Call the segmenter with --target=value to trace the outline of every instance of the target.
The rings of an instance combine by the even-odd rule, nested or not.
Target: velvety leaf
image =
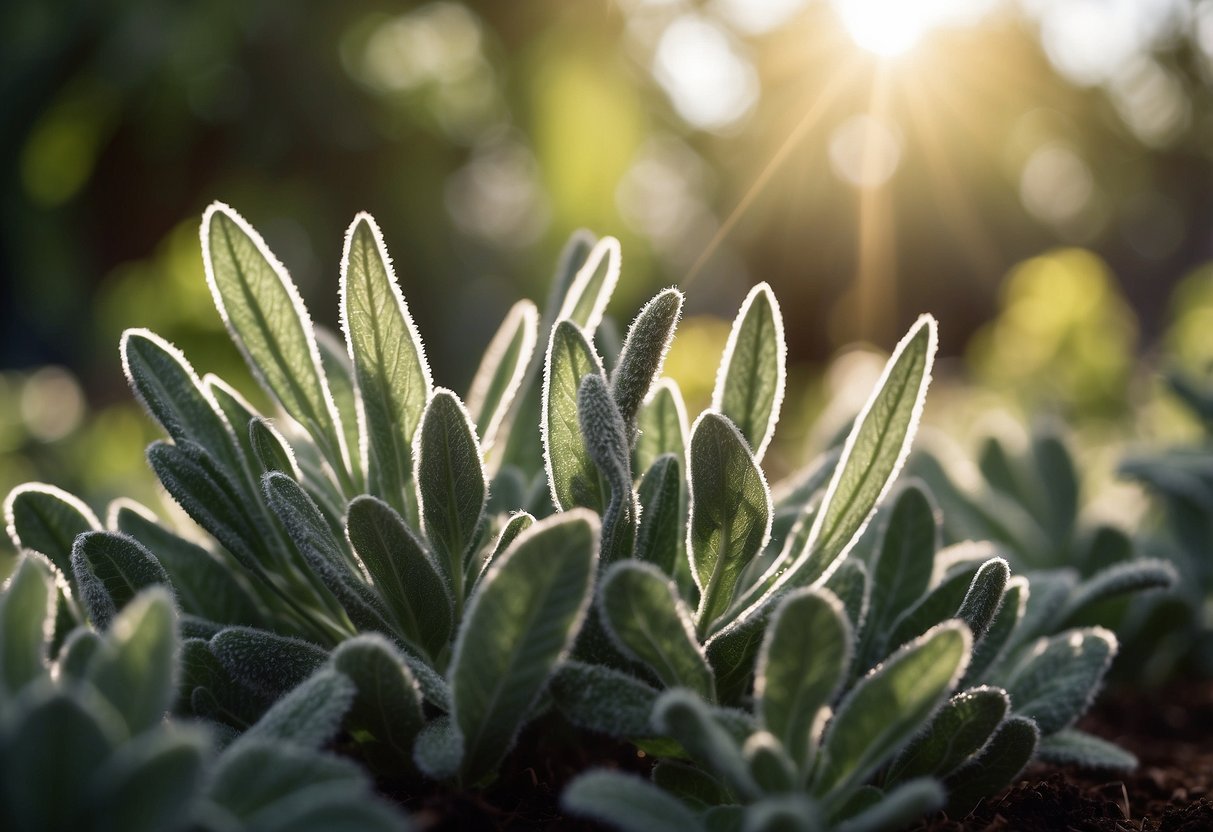
[[[820,806],[804,795],[784,793],[766,797],[745,807],[741,832],[821,832],[825,828]]]
[[[944,781],[948,797],[947,811],[955,817],[962,817],[968,814],[980,799],[986,796],[996,794],[1015,780],[1031,759],[1041,734],[1032,720],[1021,717],[1012,717],[1004,721],[979,755],[973,760],[949,775]]]
[[[299,685],[326,661],[327,653],[319,647],[303,640],[277,635],[267,631],[244,627],[229,627],[210,640],[209,648],[228,673],[257,692],[275,698]]]
[[[1092,605],[1110,597],[1153,589],[1165,589],[1174,586],[1179,581],[1175,568],[1168,562],[1151,559],[1142,559],[1110,566],[1084,581],[1068,599],[1057,615],[1055,620],[1065,622],[1078,616]]]
[[[737,740],[715,717],[709,705],[692,692],[681,688],[665,692],[656,703],[652,719],[653,726],[661,733],[679,742],[695,762],[706,767],[721,778],[736,795],[748,800],[758,799],[762,791],[752,777]]]
[[[719,701],[726,703],[736,703],[747,690],[763,640],[767,624],[776,607],[776,601],[771,601],[758,607],[706,642],[706,651],[709,663],[716,675],[716,688]]]
[[[216,305],[234,342],[239,346],[255,378],[280,402],[285,410],[309,431],[339,475],[350,471],[350,459],[336,407],[323,372],[311,322],[300,295],[281,263],[273,256],[258,233],[228,206],[215,202],[204,213],[200,235],[207,281]]]
[[[951,698],[933,717],[928,728],[917,736],[898,756],[886,774],[885,783],[889,785],[922,776],[934,775],[943,776],[953,770],[983,746],[1003,720],[1011,706],[1006,692],[998,688],[982,687],[963,691]]]
[[[437,656],[450,640],[453,628],[453,606],[449,587],[432,557],[404,521],[387,503],[369,495],[356,498],[350,503],[347,520],[347,534],[355,552],[370,574],[376,588],[387,604],[405,637],[433,657]]]
[[[328,743],[339,730],[343,718],[353,703],[357,690],[353,681],[338,670],[323,667],[276,702],[255,725],[245,732],[237,742],[280,741],[316,750]]]
[[[741,435],[728,419],[709,410],[700,417],[692,431],[689,455],[689,477],[691,485],[691,499],[688,543],[693,575],[701,592],[698,619],[701,636],[730,605],[741,573],[767,542],[771,523],[771,498],[765,479]]]
[[[938,626],[904,647],[870,674],[859,681],[839,706],[824,735],[812,786],[813,794],[820,795],[839,793],[848,786],[860,782],[886,761],[910,740],[949,693],[963,671],[971,641],[968,631],[961,623],[949,622]]]
[[[668,577],[654,566],[627,560],[615,564],[604,574],[598,596],[598,606],[608,631],[624,655],[647,666],[666,687],[687,687],[711,702],[715,697],[712,672],[695,636],[690,610],[678,595],[676,587]]]
[[[116,532],[87,532],[77,537],[72,552],[72,571],[83,602],[93,622],[101,629],[108,628],[115,615],[131,601],[141,589],[157,585],[171,588],[168,575],[153,555],[134,538]]]
[[[468,395],[468,408],[475,421],[476,429],[484,448],[490,448],[516,395],[520,390],[537,342],[538,310],[532,302],[523,299],[513,306],[487,348],[472,382]]]
[[[333,785],[345,789],[350,797],[368,798],[363,772],[352,762],[329,755],[318,754],[289,744],[265,741],[251,741],[234,745],[218,759],[212,773],[208,797],[238,819],[251,818],[262,812],[269,816],[288,807],[291,801],[307,791]]]
[[[979,643],[991,624],[1003,599],[1004,592],[1009,578],[1009,567],[1006,561],[1001,558],[994,558],[981,565],[974,576],[967,592],[955,616],[968,625],[975,643]]]
[[[535,518],[530,514],[524,511],[511,515],[503,527],[491,551],[485,559],[476,577],[477,583],[491,567],[494,562],[502,555],[519,535],[534,524]]]
[[[553,503],[559,511],[580,505],[601,512],[605,506],[598,479],[598,471],[587,451],[581,429],[578,411],[578,394],[583,379],[590,374],[603,375],[601,362],[583,333],[572,321],[562,320],[553,329],[545,363],[541,430],[544,442],[544,456]]]
[[[406,513],[405,492],[413,473],[412,442],[432,391],[430,372],[422,344],[400,289],[380,231],[371,216],[362,212],[355,218],[346,235],[341,267],[340,314],[364,411],[371,487],[399,512]]]
[[[1008,581],[1001,604],[983,639],[974,647],[969,666],[962,681],[962,686],[966,686],[974,680],[982,679],[989,668],[993,666],[1002,654],[1023,613],[1029,584],[1026,578],[1019,576]]]
[[[780,741],[768,731],[760,730],[749,736],[742,748],[742,753],[754,781],[766,794],[784,794],[798,790],[799,778],[796,764],[791,758]]]
[[[1043,735],[1051,734],[1072,724],[1090,705],[1117,650],[1117,641],[1112,633],[1101,628],[1066,631],[1049,639],[1042,639],[1031,645],[1006,676],[1005,684],[1016,714],[1033,718]]]
[[[121,610],[89,665],[88,675],[91,682],[124,719],[132,735],[158,724],[171,704],[176,691],[178,639],[176,629],[176,615],[171,598],[165,589],[157,587],[142,592]]]
[[[594,820],[625,832],[694,832],[705,829],[698,817],[679,800],[654,785],[635,776],[612,771],[598,770],[582,774],[567,787],[561,797],[561,802],[567,811]]]
[[[686,443],[689,432],[687,416],[681,393],[676,382],[668,378],[662,378],[656,382],[650,391],[637,416],[638,435],[635,444],[635,470],[648,470],[662,454],[671,453],[681,460],[685,458]]]
[[[768,284],[760,283],[748,293],[734,321],[718,372],[711,407],[729,418],[745,438],[756,460],[761,460],[773,435],[784,395],[786,355],[782,316],[777,302]]]
[[[559,311],[556,316],[557,321],[568,320],[585,332],[594,332],[598,327],[619,277],[621,256],[619,241],[612,237],[605,237],[595,242],[570,284]]]
[[[327,380],[340,421],[350,457],[352,478],[357,489],[363,490],[367,487],[363,475],[367,467],[366,448],[363,437],[366,431],[366,418],[354,375],[353,363],[348,354],[345,341],[323,326],[315,326],[315,333],[322,369]]]
[[[101,832],[171,832],[189,828],[203,778],[210,740],[203,732],[177,729],[171,732],[152,732],[125,743],[89,783],[82,803],[93,806],[95,824],[88,827]]]
[[[805,767],[814,752],[825,715],[845,680],[852,653],[852,630],[839,600],[827,591],[806,589],[793,593],[780,603],[763,641],[755,676],[756,711],[762,724],[780,740],[797,765]]]
[[[354,682],[356,693],[347,718],[351,726],[367,732],[392,749],[400,759],[410,758],[412,744],[424,721],[421,694],[416,680],[401,656],[386,640],[371,633],[346,640],[332,653],[331,665]]]
[[[927,631],[930,627],[956,616],[970,589],[980,566],[975,564],[954,571],[946,577],[916,604],[896,619],[887,643],[889,648],[896,648]]]
[[[598,540],[598,519],[586,511],[571,511],[537,523],[520,535],[484,578],[469,604],[454,649],[449,672],[456,721],[466,743],[462,771],[465,781],[473,783],[491,771],[512,745],[517,732],[557,664],[571,646],[589,601]]]
[[[465,757],[464,740],[457,723],[451,716],[443,715],[426,724],[416,738],[413,751],[414,762],[418,769],[432,779],[445,780],[456,776]]]
[[[102,529],[101,523],[91,509],[75,496],[56,487],[40,483],[26,483],[12,490],[5,500],[4,509],[9,538],[17,549],[31,549],[42,553],[66,576],[71,576],[71,551],[76,536],[84,532]]]
[[[0,696],[7,694],[12,697],[29,683],[46,674],[47,650],[47,628],[55,609],[56,594],[49,570],[35,558],[27,556],[20,560],[0,595]]]
[[[1128,772],[1138,767],[1138,760],[1133,754],[1106,740],[1076,729],[1063,729],[1040,739],[1036,752],[1038,758],[1057,765],[1076,765],[1084,768]]]
[[[602,517],[601,557],[605,563],[632,556],[635,543],[638,508],[633,490],[630,466],[630,448],[623,419],[602,376],[592,373],[582,379],[578,394],[578,416],[586,451],[609,489],[609,499]]]
[[[635,738],[652,735],[651,720],[652,709],[659,691],[631,674],[605,666],[570,660],[563,663],[552,677],[549,689],[561,713],[572,723],[582,728],[620,738]]]
[[[671,454],[664,454],[658,458],[644,475],[639,486],[637,499],[641,510],[634,554],[637,559],[653,563],[667,575],[674,576],[685,520],[682,503],[683,497],[682,459]]]
[[[293,451],[285,439],[269,421],[261,417],[254,417],[248,422],[249,443],[261,474],[277,471],[285,474],[296,480],[302,480],[303,476],[297,463]]]
[[[645,305],[632,322],[617,364],[611,376],[611,390],[625,425],[625,435],[630,446],[633,440],[637,415],[655,380],[659,376],[679,319],[683,302],[683,295],[678,289],[670,288],[658,294]]]
[[[848,558],[834,571],[824,583],[823,587],[833,593],[842,604],[853,632],[858,633],[864,629],[868,608],[868,574],[865,564],[856,558]]]
[[[884,794],[878,803],[834,826],[835,832],[884,832],[903,828],[934,812],[943,806],[947,796],[945,791],[935,779],[923,778],[904,783]]]

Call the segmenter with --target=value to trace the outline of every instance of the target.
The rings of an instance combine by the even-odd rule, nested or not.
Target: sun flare
[[[929,31],[944,26],[961,24],[984,11],[988,3],[981,0],[834,0],[834,5],[845,29],[858,46],[878,56],[890,58],[910,52]]]

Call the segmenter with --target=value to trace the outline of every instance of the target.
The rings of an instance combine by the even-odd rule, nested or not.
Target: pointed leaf
[[[656,382],[638,413],[637,420],[638,433],[635,450],[635,470],[648,470],[660,456],[667,453],[673,454],[680,460],[684,459],[689,428],[687,416],[681,393],[676,382],[665,377]]]
[[[635,776],[612,771],[596,770],[581,775],[567,787],[561,797],[562,804],[569,812],[589,818],[625,832],[694,832],[705,828],[696,815],[679,800],[656,786]]]
[[[574,277],[555,320],[569,320],[585,332],[594,332],[598,327],[619,277],[620,269],[620,244],[614,237],[604,237],[594,244]]]
[[[591,374],[603,374],[601,362],[582,332],[572,321],[561,320],[553,330],[546,357],[541,428],[548,479],[554,505],[561,511],[580,505],[600,512],[604,506],[597,470],[585,446],[578,414],[578,394],[583,378]]]
[[[632,322],[617,364],[611,376],[611,389],[625,425],[625,433],[630,447],[633,439],[637,416],[654,382],[660,373],[681,313],[683,295],[679,290],[672,288],[659,293],[645,305]]]
[[[302,480],[303,476],[297,463],[292,449],[280,432],[266,418],[254,417],[248,421],[249,443],[255,456],[260,474],[275,471],[283,473],[297,480]]]
[[[513,306],[487,348],[468,393],[468,408],[475,420],[476,429],[484,448],[490,448],[516,394],[519,392],[536,345],[538,322],[538,310],[529,300],[521,300]]]
[[[751,290],[743,302],[733,325],[718,372],[711,407],[721,412],[735,423],[753,451],[756,460],[761,460],[773,435],[784,395],[786,355],[782,318],[778,304],[768,284],[760,283]]]

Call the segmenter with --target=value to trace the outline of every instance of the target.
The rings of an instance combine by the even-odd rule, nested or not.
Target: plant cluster
[[[424,350],[375,222],[362,214],[349,227],[340,268],[342,340],[313,326],[291,279],[254,230],[226,206],[214,205],[203,217],[201,237],[208,284],[228,331],[278,412],[269,419],[226,381],[197,374],[182,352],[147,330],[127,331],[120,348],[130,387],[169,437],[147,449],[152,471],[191,524],[122,499],[111,505],[103,525],[81,501],[45,485],[19,487],[5,503],[11,536],[28,555],[5,597],[23,599],[44,587],[42,601],[7,601],[0,642],[30,654],[31,675],[74,664],[77,648],[159,628],[162,659],[126,671],[160,691],[137,728],[162,733],[187,720],[230,742],[212,764],[225,772],[232,756],[284,745],[318,769],[335,762],[317,749],[340,732],[342,748],[374,770],[474,789],[491,783],[526,723],[551,719],[630,741],[657,760],[651,782],[609,771],[585,773],[564,794],[565,808],[625,829],[892,829],[939,807],[960,813],[1010,782],[1034,755],[1102,766],[1132,766],[1129,754],[1071,727],[1090,703],[1118,646],[1111,631],[1074,625],[1108,594],[1159,582],[1102,573],[1080,585],[1013,575],[1001,543],[943,543],[939,511],[922,482],[894,483],[912,445],[936,350],[935,321],[924,315],[903,338],[844,442],[773,488],[761,467],[782,407],[786,372],[782,312],[765,283],[749,293],[733,323],[710,406],[690,423],[678,387],[660,374],[684,301],[677,288],[660,292],[635,316],[619,349],[597,334],[620,271],[618,242],[577,234],[566,248],[545,313],[523,300],[494,335],[466,398],[433,384]],[[200,806],[222,805],[215,775],[188,780]],[[362,800],[362,810],[393,824],[380,804]],[[12,709],[6,701],[3,726],[29,724]]]

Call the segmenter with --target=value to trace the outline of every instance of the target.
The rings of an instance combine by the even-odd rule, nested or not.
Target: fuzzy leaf
[[[756,460],[761,460],[773,435],[784,395],[786,355],[782,318],[778,304],[768,284],[760,283],[752,289],[744,300],[732,327],[719,368],[711,406],[725,415],[735,424],[748,443]]]
[[[896,648],[927,631],[931,627],[955,616],[965,600],[980,566],[975,564],[954,571],[946,577],[916,604],[895,620],[887,645],[891,648]]]
[[[442,715],[426,724],[416,738],[413,751],[413,759],[418,768],[430,778],[444,780],[454,777],[459,771],[465,756],[463,737],[456,722],[448,715]]]
[[[694,832],[706,829],[697,816],[679,800],[656,786],[635,776],[612,771],[596,770],[581,775],[568,786],[561,796],[561,803],[569,812],[589,818],[625,832]]]
[[[992,667],[1002,654],[1022,615],[1028,590],[1028,580],[1022,576],[1018,576],[1008,581],[1001,604],[983,639],[974,647],[972,657],[962,683],[962,687],[984,677],[987,670]]]
[[[293,451],[281,433],[267,420],[262,417],[254,417],[248,421],[249,442],[260,472],[265,473],[276,471],[287,475],[297,480],[302,480],[303,476],[297,463]]]
[[[1084,768],[1119,771],[1130,771],[1138,766],[1138,760],[1134,755],[1114,744],[1098,737],[1076,729],[1063,729],[1040,739],[1036,753],[1039,758],[1056,765],[1076,765]]]
[[[54,486],[38,483],[26,483],[12,490],[4,503],[5,518],[10,539],[16,549],[32,549],[43,554],[66,576],[72,576],[71,551],[76,536],[87,531],[102,529],[102,525],[90,508],[76,497]]]
[[[340,314],[364,411],[371,487],[399,512],[406,513],[405,492],[413,472],[412,441],[433,388],[423,347],[397,281],[380,230],[368,213],[357,215],[346,235],[341,267]]]
[[[365,450],[362,439],[365,429],[365,416],[354,376],[354,369],[345,341],[323,326],[316,326],[315,333],[322,369],[327,380],[341,424],[350,458],[351,470],[356,487],[361,490],[366,487],[362,475],[366,467]]]
[[[940,625],[904,647],[869,675],[860,680],[839,706],[825,733],[812,787],[815,795],[843,793],[848,786],[860,782],[895,753],[920,730],[929,716],[948,694],[962,673],[968,657],[971,639],[963,624],[951,622]]]
[[[1037,746],[1040,732],[1031,720],[1021,717],[1012,717],[1004,721],[979,755],[973,760],[949,775],[944,781],[948,795],[947,811],[955,817],[962,817],[968,814],[981,798],[997,793],[1014,781],[1030,760]]]
[[[591,374],[603,375],[601,362],[583,333],[572,321],[562,320],[553,329],[545,363],[541,430],[544,440],[544,453],[549,485],[554,505],[561,511],[580,505],[601,512],[604,502],[596,468],[585,445],[578,413],[578,395],[583,378]]]
[[[88,784],[83,801],[94,806],[96,825],[88,827],[101,832],[171,832],[189,828],[205,770],[210,740],[202,731],[179,730],[149,733],[123,745]]]
[[[598,519],[587,511],[571,511],[538,523],[520,535],[484,578],[469,604],[454,649],[449,672],[456,721],[466,743],[462,769],[466,782],[475,782],[493,770],[499,759],[507,752],[550,675],[572,643],[588,605],[598,542]]]
[[[633,490],[630,466],[630,449],[624,422],[602,376],[592,373],[583,378],[578,393],[578,416],[586,451],[609,489],[609,500],[602,518],[602,533],[601,556],[605,563],[632,556],[635,543],[638,508]]]
[[[1166,589],[1175,585],[1178,577],[1174,567],[1166,561],[1143,559],[1114,565],[1104,569],[1084,581],[1068,599],[1055,620],[1065,622],[1079,616],[1092,605],[1109,597],[1154,589]]]
[[[93,685],[117,710],[124,719],[132,736],[160,722],[173,700],[176,690],[178,639],[176,629],[176,616],[170,595],[162,587],[143,591],[123,609],[113,621],[106,637],[90,662],[88,674]]]
[[[781,602],[766,633],[758,659],[755,680],[756,711],[762,724],[780,740],[798,766],[806,766],[815,750],[825,713],[846,679],[852,651],[852,630],[839,600],[829,592],[806,589],[792,594]]]
[[[354,682],[342,673],[330,668],[321,668],[280,700],[250,729],[242,735],[238,742],[279,741],[315,750],[329,742],[337,732],[346,713],[352,704],[357,691]]]
[[[1089,707],[1117,649],[1117,641],[1112,633],[1100,627],[1064,632],[1051,638],[1041,639],[1029,648],[1007,675],[1005,687],[1010,695],[1015,714],[1034,719],[1042,734],[1048,735],[1069,726]]]
[[[550,685],[550,690],[560,711],[571,722],[579,727],[616,737],[627,738],[643,737],[652,734],[651,715],[658,691],[633,675],[604,666],[570,660],[563,663],[553,676]]]
[[[501,531],[491,551],[485,559],[476,578],[477,583],[489,569],[492,565],[508,548],[519,535],[534,524],[535,518],[529,513],[522,511],[510,516]]]
[[[611,376],[611,390],[617,404],[625,426],[625,435],[630,446],[633,439],[637,415],[655,380],[659,376],[681,313],[683,295],[679,290],[672,288],[663,291],[650,300],[637,315],[631,325],[617,364]]]
[[[87,532],[77,537],[72,552],[72,570],[84,604],[93,622],[101,629],[108,628],[115,615],[132,600],[140,590],[157,584],[170,588],[169,577],[155,557],[135,539],[123,534],[111,532]]]
[[[709,411],[700,416],[692,432],[689,456],[689,477],[691,485],[691,502],[687,544],[694,578],[701,592],[698,619],[701,634],[730,606],[741,573],[767,542],[771,523],[771,498],[765,479],[738,430],[722,415]]]
[[[834,571],[824,583],[823,587],[833,593],[842,604],[853,632],[858,633],[864,629],[868,608],[868,576],[867,569],[863,562],[855,558],[848,558]]]
[[[715,697],[712,672],[695,637],[690,611],[679,596],[673,582],[654,566],[629,560],[616,563],[604,575],[598,596],[599,610],[616,645],[627,657],[645,664],[666,687],[684,686],[711,702]]]
[[[271,817],[289,807],[292,801],[309,791],[332,785],[342,787],[353,798],[366,798],[365,778],[353,762],[332,756],[314,753],[289,744],[261,741],[234,744],[218,760],[212,773],[209,798],[239,819],[251,818],[262,812]]]
[[[798,774],[796,765],[781,742],[770,731],[760,730],[749,736],[744,745],[742,751],[752,778],[766,794],[784,794],[798,790]]]
[[[904,828],[944,806],[947,795],[936,779],[924,778],[906,782],[884,794],[876,804],[852,816],[834,827],[835,832],[881,832]]]
[[[369,732],[379,741],[393,749],[399,758],[408,759],[413,741],[423,724],[422,700],[416,679],[400,655],[386,640],[368,633],[343,642],[332,654],[331,665],[353,681],[357,690],[349,714],[349,722],[353,727]]]
[[[366,494],[350,503],[347,520],[347,534],[355,552],[368,571],[377,589],[388,605],[406,638],[435,658],[448,643],[453,629],[453,608],[449,588],[432,557],[402,519],[388,504]]]
[[[594,332],[598,327],[619,277],[620,269],[620,244],[614,237],[604,237],[596,242],[585,257],[584,263],[577,271],[565,295],[556,320],[569,320],[585,332]]]
[[[653,726],[662,734],[670,736],[681,744],[695,761],[712,771],[724,780],[732,791],[744,799],[753,800],[761,796],[761,790],[752,777],[737,740],[715,717],[709,705],[693,693],[682,688],[665,692],[657,701],[652,718]]]
[[[999,688],[982,687],[964,691],[951,698],[935,715],[926,731],[918,735],[898,756],[888,770],[885,781],[889,785],[917,777],[930,775],[945,776],[982,747],[1007,715],[1010,705],[1008,695]]]
[[[56,594],[49,571],[37,558],[26,556],[19,561],[14,572],[0,593],[0,697],[7,693],[11,697],[32,681],[46,674],[47,650],[47,627],[55,609]]]
[[[665,453],[657,459],[642,478],[638,491],[638,502],[641,510],[635,548],[635,558],[655,564],[668,576],[674,576],[685,519],[682,506],[682,478],[680,457]]]
[[[995,558],[984,563],[977,571],[955,616],[968,625],[975,643],[979,643],[989,628],[1002,602],[1004,593],[1009,577],[1009,568],[1007,562],[1001,558]]]
[[[492,445],[498,430],[523,382],[525,373],[533,355],[537,340],[538,312],[534,304],[527,300],[521,300],[513,306],[487,348],[471,385],[468,395],[468,408],[474,419],[478,435],[486,449]]]
[[[637,419],[638,434],[635,450],[635,470],[648,470],[662,454],[672,453],[680,460],[684,459],[687,437],[689,432],[687,416],[681,393],[675,381],[664,377],[654,385],[639,412]]]
[[[275,699],[300,684],[325,662],[327,655],[323,649],[305,641],[247,627],[231,627],[223,630],[209,641],[209,648],[227,672],[253,690]]]
[[[480,448],[469,417],[458,398],[450,390],[438,389],[426,408],[415,438],[415,478],[424,533],[437,553],[437,562],[443,569],[454,590],[456,605],[461,603],[464,557],[475,536],[486,501],[487,483]]]
[[[340,420],[324,374],[311,322],[297,289],[284,268],[266,246],[259,234],[228,206],[214,202],[204,213],[200,232],[206,276],[215,303],[232,338],[240,348],[255,378],[280,402],[285,410],[309,431],[340,476],[350,471],[350,460]]]

